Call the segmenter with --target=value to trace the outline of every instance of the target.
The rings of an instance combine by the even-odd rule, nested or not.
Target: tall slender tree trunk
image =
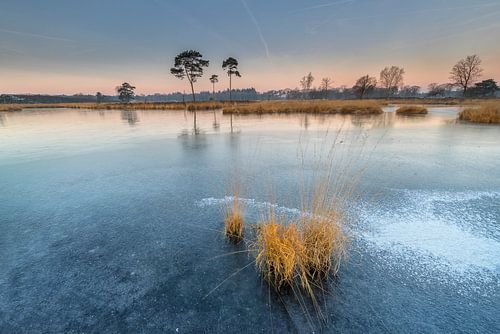
[[[193,102],[196,102],[194,88],[193,83],[194,82],[190,81],[191,90],[192,92]]]
[[[232,76],[233,75],[229,74],[230,82],[230,88],[229,92],[230,98],[230,103],[232,100]]]
[[[197,113],[195,108],[193,108],[194,116],[194,130],[196,135],[197,133],[197,128],[196,124],[197,118]],[[194,88],[193,83],[191,80],[190,83],[192,94],[193,102],[196,102]]]

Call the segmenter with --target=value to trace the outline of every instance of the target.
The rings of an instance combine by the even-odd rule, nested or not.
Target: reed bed
[[[484,102],[480,104],[479,108],[468,108],[459,113],[459,119],[476,123],[493,124],[500,124],[500,101],[491,101],[489,102]]]
[[[403,115],[424,115],[428,113],[428,112],[427,108],[421,106],[407,105],[406,106],[402,106],[400,107],[396,110],[396,114]]]
[[[80,107],[79,105],[74,108],[94,109],[107,110],[120,110],[124,109],[141,110],[188,110],[192,111],[205,110],[212,110],[221,109],[224,107],[225,103],[210,101],[205,102],[192,102],[188,103],[178,102],[167,102],[163,103],[149,102],[137,102],[125,104],[121,103],[116,103],[84,104]]]
[[[268,101],[251,103],[247,103],[228,106],[223,108],[223,113],[228,114],[238,114],[242,115],[249,114],[267,114],[280,113],[284,114],[297,113],[328,114],[348,114],[365,115],[382,114],[383,111],[379,102],[371,100],[328,100],[316,101],[312,100],[304,101],[295,100],[293,101]]]
[[[21,111],[25,109],[30,109],[49,108],[53,109],[62,108],[85,108],[92,105],[91,103],[81,103],[77,104],[0,104],[0,111]]]
[[[205,110],[215,110],[224,108],[224,107],[235,103],[225,102],[205,101],[207,102],[191,102],[187,103],[177,102],[153,103],[151,102],[119,103],[68,103],[46,104],[0,104],[0,111],[20,111],[24,109],[47,108],[59,108],[82,109],[105,110],[121,110],[125,109],[130,110],[188,110],[192,111]]]

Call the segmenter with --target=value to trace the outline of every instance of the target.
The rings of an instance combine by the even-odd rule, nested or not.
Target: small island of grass
[[[396,114],[401,115],[424,115],[428,113],[428,112],[427,108],[420,106],[406,105],[408,106],[404,106],[400,107],[396,110]]]
[[[277,113],[284,114],[301,113],[324,114],[346,114],[365,115],[382,114],[383,111],[379,103],[375,101],[362,101],[358,100],[350,101],[331,100],[315,101],[301,101],[296,100],[292,101],[268,101],[249,103],[244,103],[223,107],[223,113],[228,114],[238,114],[242,115],[253,114],[270,114]]]

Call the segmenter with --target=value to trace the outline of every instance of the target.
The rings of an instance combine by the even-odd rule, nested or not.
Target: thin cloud
[[[363,16],[343,17],[331,17],[326,20],[318,22],[312,24],[308,31],[313,34],[321,27],[332,23],[333,22],[343,22],[355,20],[362,20],[382,18],[395,17],[400,17],[404,15],[415,15],[428,13],[433,12],[440,12],[444,15],[449,14],[445,11],[454,10],[464,10],[471,9],[469,10],[478,9],[492,7],[497,7],[500,3],[496,2],[489,2],[476,5],[462,6],[451,7],[441,8],[431,8],[419,9],[407,11],[401,11],[389,13],[385,13],[370,15]]]
[[[247,13],[254,24],[257,30],[260,39],[264,47],[267,58],[271,57],[270,56],[268,45],[263,35],[262,31],[258,22],[253,14],[249,8],[245,0],[241,0],[242,3]]]
[[[477,9],[488,7],[494,7],[499,5],[500,3],[496,2],[490,3],[485,3],[477,5],[467,6],[450,7],[442,8],[433,8],[421,9],[406,11],[402,11],[391,13],[386,13],[374,15],[365,16],[349,17],[339,17],[334,19],[345,21],[352,20],[377,18],[388,17],[397,17],[403,15],[423,14],[430,12],[441,12],[446,15],[447,15],[446,11],[451,10]]]
[[[10,30],[6,29],[1,29],[0,27],[0,32],[22,36],[27,37],[43,39],[50,40],[68,42],[73,42],[75,41],[65,38],[52,36],[46,35],[37,34],[19,31]]]

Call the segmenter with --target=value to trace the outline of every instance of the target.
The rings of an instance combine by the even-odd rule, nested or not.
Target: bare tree
[[[382,87],[386,89],[387,95],[388,96],[392,94],[397,91],[399,87],[403,85],[403,76],[405,72],[402,67],[394,66],[390,66],[392,67],[387,67],[382,70],[380,74],[380,83]]]
[[[373,90],[376,86],[377,82],[376,78],[372,77],[371,78],[368,74],[358,79],[355,84],[352,88],[355,94],[358,98],[363,99],[364,95],[369,92]]]
[[[310,72],[300,80],[300,85],[304,93],[309,93],[312,87],[312,84],[314,80],[314,77],[313,77],[311,72]]]
[[[463,95],[465,95],[469,86],[473,83],[479,79],[483,71],[481,67],[481,59],[476,55],[472,55],[458,61],[453,67],[450,73],[450,79],[454,85],[463,88]]]
[[[326,99],[328,96],[328,92],[330,88],[331,82],[332,84],[332,79],[328,77],[324,77],[326,78],[322,78],[321,83],[321,91],[322,89],[325,95],[324,96]]]

